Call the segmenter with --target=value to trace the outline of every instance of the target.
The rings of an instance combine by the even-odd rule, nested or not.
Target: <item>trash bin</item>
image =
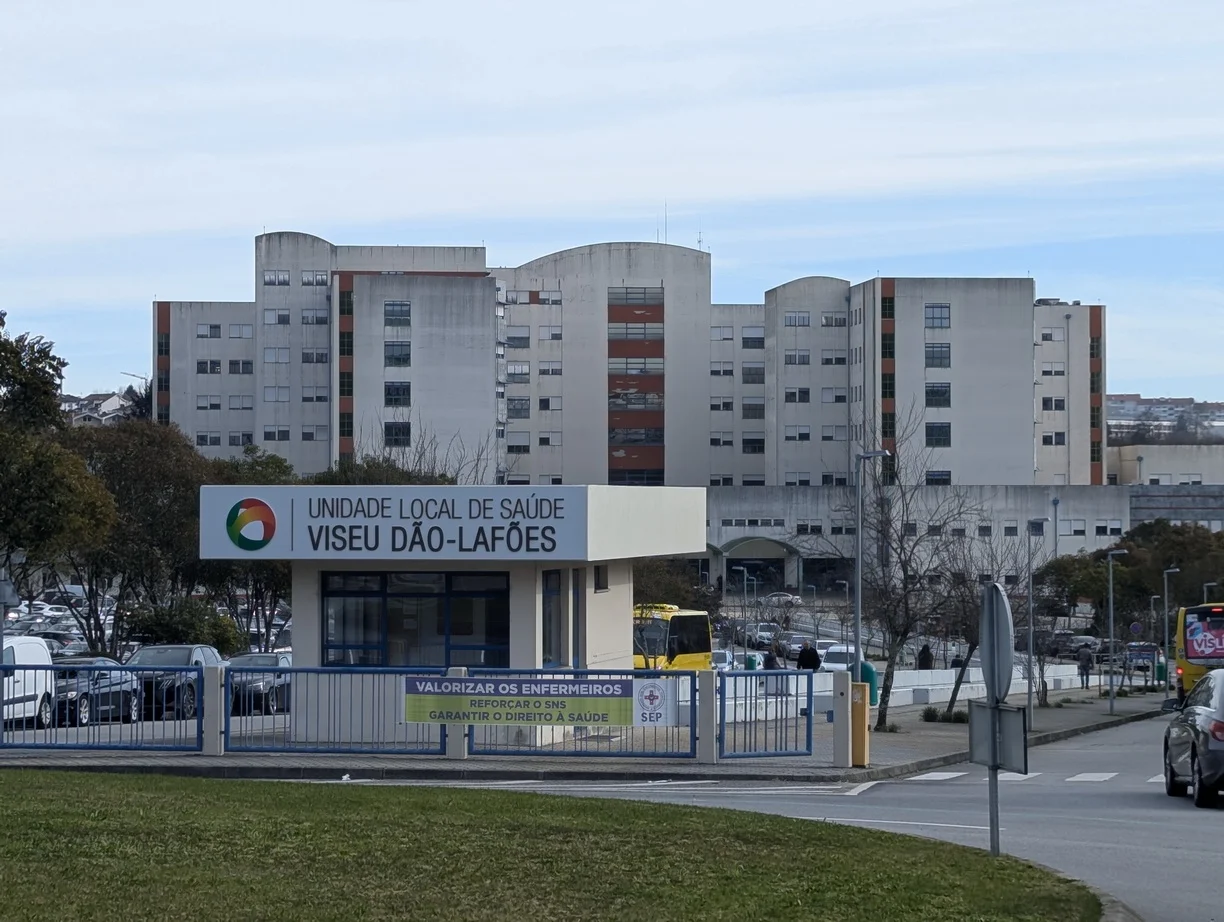
[[[1164,685],[1167,680],[1167,664],[1162,660],[1156,664],[1154,672],[1155,672],[1154,681],[1160,685]]]
[[[861,664],[861,671],[860,680],[869,685],[870,696],[869,701],[870,706],[874,707],[878,706],[879,701],[878,675],[874,666],[869,662],[865,660]]]
[[[744,663],[744,667],[745,671],[754,671],[762,669],[763,663],[763,656],[759,653],[751,652],[745,654]]]

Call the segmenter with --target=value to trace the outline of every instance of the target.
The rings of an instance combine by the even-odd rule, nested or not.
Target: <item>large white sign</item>
[[[584,560],[587,549],[586,487],[420,487],[204,486],[200,498],[200,557],[206,559],[296,559],[389,561],[406,560],[459,561],[468,560]]]

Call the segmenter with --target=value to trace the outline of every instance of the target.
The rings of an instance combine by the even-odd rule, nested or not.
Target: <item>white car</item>
[[[23,723],[34,717],[39,728],[51,727],[54,717],[55,687],[50,650],[44,639],[30,636],[13,636],[4,638],[2,661],[0,667],[3,677],[3,722],[16,721]],[[22,666],[49,667],[44,669],[21,669]]]
[[[764,597],[763,601],[765,605],[774,606],[799,605],[803,604],[803,599],[799,596],[784,592],[774,592]]]
[[[716,672],[725,672],[734,671],[735,667],[735,661],[733,651],[725,649],[713,650],[712,657],[713,667]]]
[[[767,649],[782,632],[781,626],[771,622],[763,622],[751,626],[747,634],[747,645],[759,649]]]
[[[822,663],[818,671],[828,673],[849,671],[854,663],[855,658],[853,645],[832,644],[822,654]]]

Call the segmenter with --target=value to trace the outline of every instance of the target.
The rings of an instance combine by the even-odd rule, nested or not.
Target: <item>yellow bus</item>
[[[1214,603],[1178,609],[1175,640],[1177,693],[1179,698],[1184,698],[1203,675],[1211,669],[1224,667],[1224,604]]]
[[[653,670],[708,670],[712,668],[713,633],[711,619],[707,612],[681,609],[676,605],[651,604],[634,606],[633,634],[634,668]]]

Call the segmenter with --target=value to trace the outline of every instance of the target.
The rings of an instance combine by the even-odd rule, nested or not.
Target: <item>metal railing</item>
[[[7,664],[3,668],[3,719],[0,723],[0,748],[44,749],[198,751],[202,750],[204,705],[202,666],[39,665]]]
[[[789,756],[809,756],[813,754],[813,734],[814,673],[808,671],[770,670],[754,671],[720,672],[718,676],[718,757],[722,759]]]
[[[665,758],[694,759],[697,755],[697,673],[690,671],[519,670],[474,668],[466,671],[471,680],[485,679],[490,687],[488,698],[498,702],[489,713],[489,722],[469,724],[468,752],[473,755]]]
[[[446,747],[446,728],[443,724],[406,721],[406,688],[409,677],[444,676],[446,669],[426,667],[289,667],[231,667],[225,671],[224,694],[229,706],[224,722],[224,746],[230,752],[315,752],[443,755]]]

